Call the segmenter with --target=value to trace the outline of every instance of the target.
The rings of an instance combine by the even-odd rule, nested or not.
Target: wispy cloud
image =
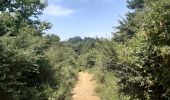
[[[74,9],[67,8],[62,6],[56,5],[49,5],[44,11],[43,13],[46,15],[54,16],[59,17],[63,17],[71,15],[76,12],[75,11]]]
[[[94,0],[95,2],[102,3],[113,3],[114,0]],[[83,0],[86,1],[91,2],[93,0]]]
[[[112,3],[116,1],[117,0],[71,0],[69,1],[76,2],[81,2],[88,3],[94,1],[92,2],[105,3]],[[56,3],[60,2],[64,2],[68,0],[51,0],[51,2],[55,2]]]

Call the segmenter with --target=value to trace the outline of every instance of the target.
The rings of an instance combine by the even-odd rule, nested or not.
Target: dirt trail
[[[95,90],[95,86],[96,84],[94,80],[92,80],[93,76],[93,74],[91,74],[84,72],[80,72],[78,77],[78,81],[74,89],[73,90],[73,97],[72,95],[73,100],[100,100],[100,98],[96,95]]]

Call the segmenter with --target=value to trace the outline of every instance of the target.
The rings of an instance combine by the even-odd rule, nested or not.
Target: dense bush
[[[50,97],[56,100],[63,100],[70,99],[70,97],[71,89],[72,89],[74,85],[76,80],[77,66],[76,59],[76,55],[74,51],[71,48],[63,46],[64,45],[58,44],[59,45],[54,45],[44,52],[47,57],[51,66],[53,66],[53,70],[55,71],[54,76],[55,76],[55,80],[57,83],[56,85],[55,83],[55,88],[48,86],[46,87],[50,88],[46,91],[46,95],[48,94]]]
[[[50,23],[39,20],[38,15],[40,15],[42,11],[45,7],[46,3],[41,0],[4,0],[0,2],[0,46],[0,99],[3,100],[54,100],[52,99],[61,100],[69,99],[70,91],[73,86],[76,76],[76,71],[75,52],[70,48],[66,47],[61,44],[58,36],[54,35],[43,35],[47,29],[51,27]]]
[[[169,81],[170,77],[169,70],[169,54],[170,56],[169,49],[169,14],[170,8],[169,10],[170,1],[168,0],[161,1],[161,0],[152,0],[148,1],[144,1],[144,7],[139,11],[135,13],[135,17],[134,18],[136,22],[137,20],[136,26],[140,26],[138,30],[133,37],[128,39],[124,42],[119,42],[115,43],[115,48],[117,55],[118,60],[117,61],[116,70],[117,74],[120,79],[119,83],[121,87],[120,91],[126,94],[127,95],[131,96],[131,99],[150,100],[169,100],[170,98],[170,91],[169,93],[170,88],[169,84],[170,80]]]
[[[46,40],[39,37],[34,37],[30,36],[24,37],[26,36],[18,36],[16,37],[2,37],[0,38],[1,42],[1,51],[0,55],[1,72],[0,70],[1,76],[1,82],[0,86],[3,94],[6,93],[3,99],[5,100],[6,97],[10,97],[17,99],[26,99],[28,98],[26,94],[32,95],[32,97],[33,97],[40,94],[41,86],[42,85],[49,82],[53,76],[51,72],[52,71],[51,67],[48,63],[48,62],[47,58],[43,55],[43,51]],[[50,74],[45,76],[44,78],[44,74]],[[33,90],[34,92],[31,91]]]

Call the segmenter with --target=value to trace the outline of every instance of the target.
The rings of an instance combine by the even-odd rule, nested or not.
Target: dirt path
[[[91,74],[84,72],[80,72],[78,77],[78,81],[74,89],[73,90],[73,100],[100,100],[100,98],[96,95],[95,90],[95,86],[96,84],[94,80],[92,80],[93,76],[93,74]]]

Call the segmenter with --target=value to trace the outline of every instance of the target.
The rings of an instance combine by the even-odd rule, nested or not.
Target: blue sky
[[[48,0],[48,6],[44,11],[40,18],[43,20],[46,20],[52,23],[53,25],[52,29],[49,30],[48,33],[58,34],[56,35],[60,36],[61,40],[65,40],[71,37],[77,36],[86,37],[100,37],[109,38],[113,35],[110,33],[114,31],[115,30],[111,27],[114,27],[118,25],[118,20],[125,15],[128,11],[126,7],[126,0]]]

